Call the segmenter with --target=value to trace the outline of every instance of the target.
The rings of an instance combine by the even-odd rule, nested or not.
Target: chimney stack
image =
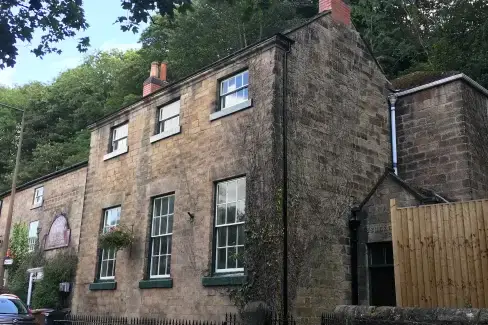
[[[143,97],[144,97],[163,87],[167,83],[166,78],[166,63],[161,63],[161,67],[159,62],[152,62],[151,67],[150,74],[149,78],[144,81],[143,86]]]
[[[344,24],[347,26],[351,26],[351,10],[349,6],[342,0],[319,0],[319,13],[326,11],[332,11],[332,19],[337,22]]]

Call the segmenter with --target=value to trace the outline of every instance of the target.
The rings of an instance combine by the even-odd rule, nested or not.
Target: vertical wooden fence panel
[[[390,200],[395,280],[397,305],[404,307],[414,306],[423,307],[453,307],[464,308],[469,307],[488,308],[488,200],[471,201],[415,207],[398,208],[395,199]]]

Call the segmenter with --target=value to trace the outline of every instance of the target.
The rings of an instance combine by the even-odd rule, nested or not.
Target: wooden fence
[[[411,306],[428,307],[463,307],[484,308],[488,307],[488,259],[487,255],[488,239],[488,200],[469,201],[454,203],[402,208],[398,208],[394,199],[390,201],[391,212],[395,281],[397,305],[405,307]]]

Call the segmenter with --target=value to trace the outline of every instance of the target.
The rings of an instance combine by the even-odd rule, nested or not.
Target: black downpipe
[[[288,189],[287,142],[287,101],[288,63],[287,65],[288,54],[291,49],[291,44],[289,44],[287,49],[284,53],[283,72],[283,102],[282,106],[283,110],[282,115],[282,133],[283,151],[283,182],[282,205],[283,231],[283,281],[282,288],[283,310],[283,318],[286,325],[288,320],[288,246],[288,231],[287,208]]]
[[[359,220],[360,212],[359,208],[353,208],[351,217],[349,221],[350,238],[351,244],[350,243],[351,269],[351,289],[352,297],[351,301],[352,305],[358,305],[359,301],[358,269],[358,230],[361,221]]]

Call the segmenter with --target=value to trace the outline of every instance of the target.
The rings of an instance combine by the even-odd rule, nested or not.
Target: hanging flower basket
[[[105,233],[100,234],[99,239],[99,244],[102,249],[111,249],[120,250],[124,248],[128,247],[134,242],[134,238],[133,231],[127,227],[121,225],[115,226],[111,228]]]

